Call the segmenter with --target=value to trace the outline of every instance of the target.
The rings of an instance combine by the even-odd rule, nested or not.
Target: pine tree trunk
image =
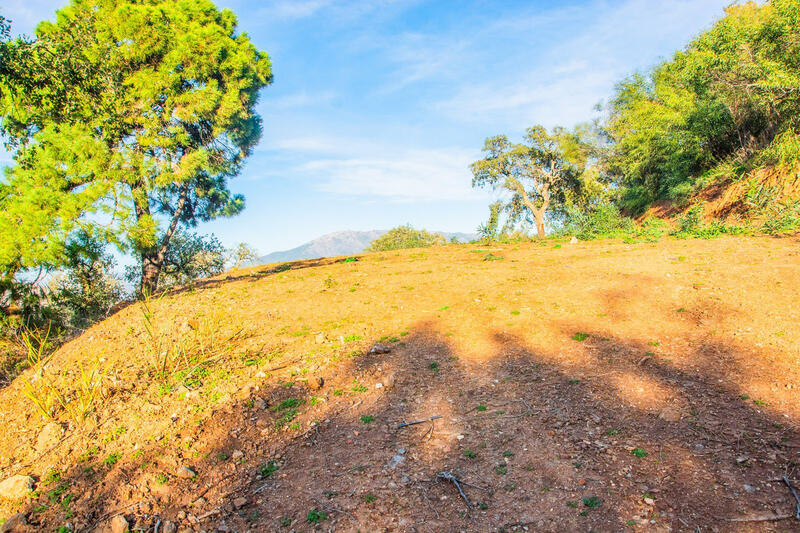
[[[141,295],[148,297],[154,294],[157,290],[162,264],[159,258],[159,253],[143,252],[140,257],[142,272],[140,283],[139,291]]]

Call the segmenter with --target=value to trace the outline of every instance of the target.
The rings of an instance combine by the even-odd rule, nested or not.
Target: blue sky
[[[647,68],[671,54],[716,20],[730,0],[489,1],[409,0],[282,0],[264,1],[228,0],[218,2],[238,14],[241,28],[273,59],[274,84],[264,90],[258,107],[264,122],[264,135],[241,175],[233,180],[230,187],[248,198],[244,214],[200,226],[201,231],[215,233],[227,246],[244,240],[263,253],[292,247],[331,231],[381,229],[407,223],[433,230],[472,232],[486,216],[491,193],[472,190],[468,165],[478,157],[485,137],[502,133],[517,139],[530,124],[571,126],[594,117],[593,106],[610,95],[615,82],[631,72]],[[38,20],[50,18],[63,1],[41,0],[3,0],[2,13],[13,21],[14,32],[31,34]]]

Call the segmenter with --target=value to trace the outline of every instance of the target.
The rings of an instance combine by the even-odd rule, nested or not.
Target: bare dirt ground
[[[0,502],[0,517],[24,511],[30,531],[109,529],[112,517],[122,514],[132,530],[243,531],[800,531],[795,501],[781,477],[800,487],[800,238],[663,239],[660,243],[537,243],[484,248],[468,245],[364,255],[357,262],[332,259],[242,270],[152,303],[155,327],[168,343],[181,344],[192,332],[209,345],[200,370],[174,372],[166,381],[157,379],[148,362],[148,342],[141,304],[130,305],[58,351],[45,371],[62,377],[65,388],[78,380],[79,362],[100,358],[108,368],[101,399],[88,419],[77,425],[57,414],[58,425],[43,419],[21,392],[24,375],[0,391],[0,480],[15,474],[32,475],[36,491],[22,502]],[[442,418],[398,429],[398,424],[436,417]],[[368,353],[376,343],[391,348],[387,353]],[[454,483],[439,474],[462,480],[463,498]]]

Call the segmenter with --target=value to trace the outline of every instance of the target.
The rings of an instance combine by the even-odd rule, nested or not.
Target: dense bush
[[[427,247],[446,244],[446,239],[442,234],[429,232],[425,230],[417,230],[409,225],[404,225],[392,229],[380,237],[371,242],[366,251],[372,252],[387,251],[401,249]]]
[[[605,237],[617,236],[628,233],[633,229],[634,223],[631,219],[622,215],[618,207],[610,203],[603,203],[588,210],[578,209],[572,209],[566,214],[563,228],[560,233],[573,235],[582,240],[590,240]]]
[[[651,73],[634,75],[619,83],[608,107],[608,120],[605,127],[612,141],[607,164],[619,184],[621,205],[627,213],[643,213],[652,202],[663,198],[682,205],[695,191],[701,178],[716,167],[733,163],[752,167],[765,164],[793,165],[800,161],[800,94],[797,89],[800,72],[800,2],[796,0],[772,0],[764,3],[749,2],[727,8],[725,16],[671,59],[656,66]]]

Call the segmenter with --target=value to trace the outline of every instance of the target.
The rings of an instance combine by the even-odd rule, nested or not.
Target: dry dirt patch
[[[798,321],[800,314],[798,239],[728,238],[709,241],[675,240],[630,245],[616,242],[511,245],[487,249],[468,245],[364,255],[358,261],[328,260],[241,271],[149,304],[162,342],[199,356],[200,368],[189,366],[165,379],[154,374],[141,304],[130,306],[59,350],[47,369],[68,385],[79,363],[100,357],[109,370],[101,401],[87,420],[76,426],[59,414],[49,427],[20,392],[20,379],[0,391],[0,477],[23,473],[37,480],[33,497],[18,503],[3,502],[2,513],[24,512],[32,530],[103,528],[117,514],[146,531],[168,523],[191,530],[482,531],[619,531],[627,528],[654,531],[785,531],[799,528],[797,521],[727,522],[793,512],[793,499],[779,478],[799,479],[800,432]],[[462,495],[441,473],[451,474],[464,483]],[[377,342],[392,348],[388,353],[368,353]],[[397,429],[398,424],[435,417],[433,421]]]

